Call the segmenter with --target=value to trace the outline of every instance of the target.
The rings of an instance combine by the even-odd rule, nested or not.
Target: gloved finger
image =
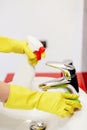
[[[34,66],[38,63],[37,61],[35,62],[29,61],[30,64]]]
[[[65,110],[72,114],[74,113],[74,110],[72,106],[68,105],[66,105],[65,109],[63,110]]]
[[[46,53],[45,52],[41,54],[41,58],[45,58],[46,57]]]
[[[39,62],[37,61],[33,61],[29,60],[29,63],[34,66]]]
[[[68,117],[72,114],[70,112],[64,109],[61,113],[58,113],[58,117],[59,116],[63,118]]]
[[[30,61],[31,60],[37,60],[36,55],[32,56],[34,57],[28,57]]]
[[[31,63],[37,64],[38,60],[36,59],[29,59],[28,57],[29,63],[33,64]]]
[[[73,106],[73,108],[80,109],[81,109],[82,106],[81,103],[75,100],[66,100],[65,102],[69,105]]]
[[[39,62],[35,62],[31,64],[33,65],[34,66]]]
[[[38,60],[36,59],[29,59],[29,58],[27,59],[31,62],[36,62]]]
[[[67,93],[63,93],[64,98],[69,99],[73,100],[71,99],[77,99],[78,97],[78,95],[76,94]]]

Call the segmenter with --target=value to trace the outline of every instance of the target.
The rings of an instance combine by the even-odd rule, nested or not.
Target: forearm
[[[21,39],[21,41],[12,39],[10,38],[0,36],[0,52],[4,52],[7,53],[11,52],[18,53],[24,53],[24,50],[23,45],[25,44],[26,46],[27,42],[26,41],[22,41]]]
[[[0,102],[6,102],[9,96],[10,90],[10,85],[6,83],[0,81]]]

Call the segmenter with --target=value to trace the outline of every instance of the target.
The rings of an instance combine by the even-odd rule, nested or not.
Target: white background
[[[87,39],[85,34],[87,34],[86,32],[87,25],[86,27],[87,16],[87,12],[86,5],[84,0],[0,0],[0,35],[6,36],[9,37],[16,39],[26,39],[28,35],[32,35],[37,37],[40,40],[46,40],[48,45],[47,50],[47,54],[46,58],[39,63],[36,67],[36,71],[41,72],[46,72],[50,70],[49,67],[46,67],[45,64],[46,61],[61,61],[67,59],[68,59],[72,60],[78,72],[87,71],[86,49],[87,47],[86,43]],[[8,58],[8,55],[4,54],[0,54],[0,72],[13,72],[19,63],[18,56],[15,57],[13,54]],[[52,70],[50,71],[55,71],[53,70]]]

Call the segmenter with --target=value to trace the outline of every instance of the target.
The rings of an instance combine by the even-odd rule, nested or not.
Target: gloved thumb
[[[67,99],[73,99],[71,100],[75,99],[73,100],[78,99],[78,95],[76,94],[67,93],[63,93],[63,96]]]

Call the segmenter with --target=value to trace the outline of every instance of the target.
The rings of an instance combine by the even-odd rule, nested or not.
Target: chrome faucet
[[[47,65],[54,68],[61,70],[62,74],[63,75],[59,78],[56,78],[54,79],[40,84],[39,87],[43,90],[49,90],[47,89],[55,87],[58,88],[55,86],[61,85],[65,85],[69,84],[75,89],[78,94],[79,90],[79,87],[77,78],[75,66],[74,68],[72,61],[65,61],[63,62],[47,62],[46,65]]]

